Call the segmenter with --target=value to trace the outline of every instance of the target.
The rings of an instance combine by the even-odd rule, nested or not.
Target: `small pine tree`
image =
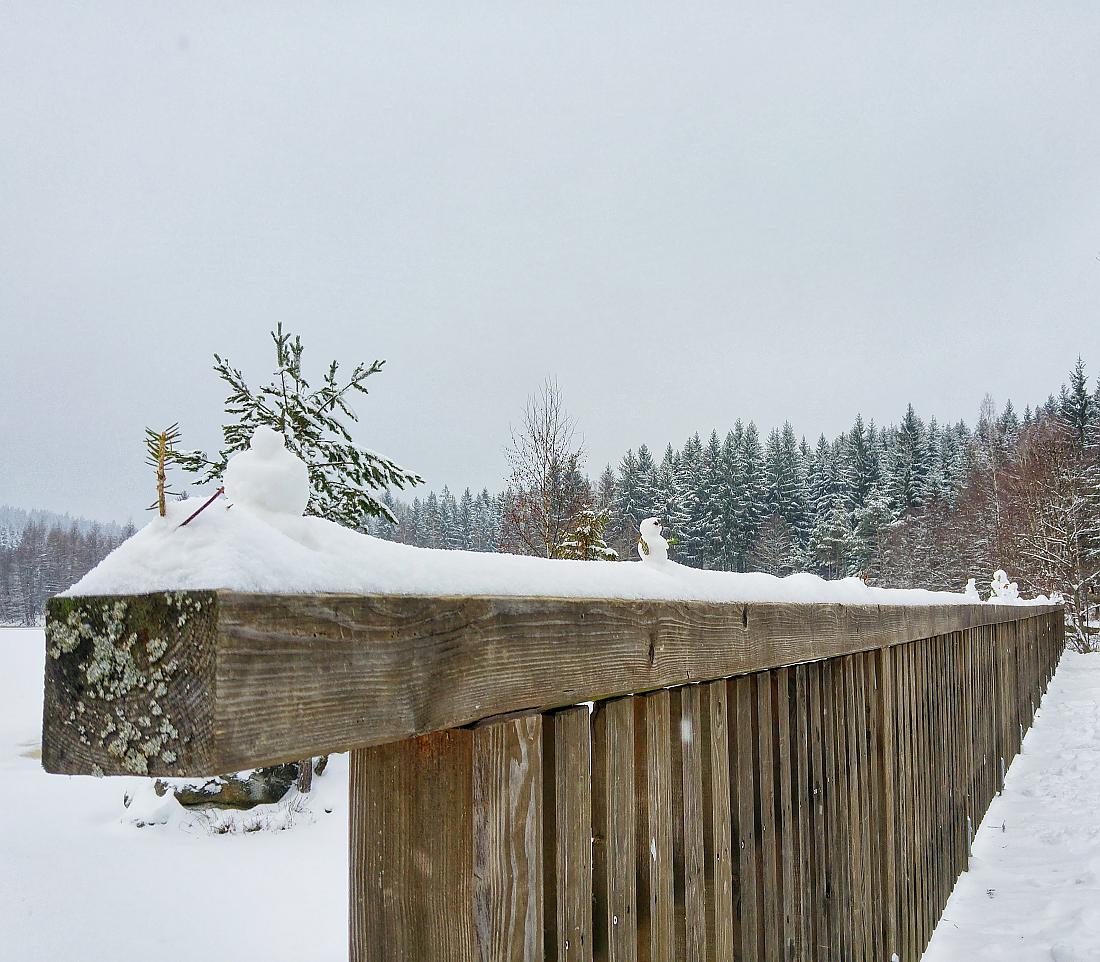
[[[156,469],[156,481],[157,499],[146,510],[158,509],[161,517],[166,516],[166,498],[170,495],[176,496],[177,492],[169,490],[167,482],[167,470],[172,464],[183,461],[182,453],[177,450],[177,444],[181,436],[177,422],[160,432],[145,428],[145,441],[147,453],[146,463]]]
[[[247,448],[255,428],[263,424],[283,436],[287,448],[308,465],[311,493],[306,512],[358,530],[371,518],[382,517],[394,524],[397,519],[383,498],[374,492],[393,487],[400,489],[422,483],[421,477],[353,441],[346,421],[359,422],[348,401],[352,392],[368,394],[364,381],[381,370],[384,362],[358,363],[346,380],[338,378],[338,361],[331,362],[318,389],[312,389],[302,372],[303,347],[300,338],[284,332],[281,323],[270,333],[275,346],[277,367],[271,382],[253,392],[241,372],[216,353],[214,370],[231,389],[224,406],[233,420],[223,427],[224,447],[213,457],[199,451],[179,454],[176,459],[187,471],[200,475],[200,484],[220,479],[230,456]]]
[[[618,552],[608,546],[603,537],[608,521],[606,510],[598,511],[587,507],[581,511],[573,528],[563,541],[557,557],[564,559],[595,561],[617,561],[619,556]]]

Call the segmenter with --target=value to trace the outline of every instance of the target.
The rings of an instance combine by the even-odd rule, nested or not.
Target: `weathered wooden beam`
[[[848,606],[825,604],[735,604],[502,597],[433,598],[396,596],[268,595],[215,591],[120,597],[55,598],[48,609],[43,762],[48,771],[78,774],[208,775],[347,749],[385,744],[518,711],[532,712],[875,649],[980,625],[1033,618],[1052,608],[975,605],[918,607]]]

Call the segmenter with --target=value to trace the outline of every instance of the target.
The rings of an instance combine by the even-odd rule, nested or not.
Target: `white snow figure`
[[[638,552],[643,562],[663,562],[668,560],[668,541],[662,536],[662,527],[658,518],[650,518],[641,522],[640,527],[641,542],[638,546]]]
[[[981,597],[976,587],[976,582],[974,578],[969,578],[963,593],[967,599],[975,601],[982,601]]]
[[[990,601],[1001,601],[1009,603],[1015,602],[1019,597],[1018,584],[1014,582],[1009,582],[1007,574],[1004,570],[998,569],[995,573],[990,585],[991,591]]]
[[[231,503],[255,511],[302,516],[310,496],[309,474],[306,464],[294,454],[286,449],[283,437],[268,427],[256,427],[251,439],[249,449],[238,453],[229,459],[223,478],[226,496]]]

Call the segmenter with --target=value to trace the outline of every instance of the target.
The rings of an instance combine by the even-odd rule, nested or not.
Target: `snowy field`
[[[122,802],[125,791],[148,795],[148,780],[75,778],[45,775],[38,762],[43,638],[39,629],[0,629],[0,924],[5,958],[18,962],[113,962],[141,957],[186,958],[201,944],[216,944],[219,956],[319,962],[346,959],[346,756],[336,756],[314,792],[317,815],[299,818],[289,831],[218,835],[178,822],[137,829]],[[1037,720],[1009,774],[1005,795],[996,799],[977,833],[972,868],[960,879],[924,961],[1100,962],[1100,823],[1094,811],[1100,794],[1100,657],[1066,653]]]
[[[141,958],[182,959],[194,957],[202,945],[221,958],[256,958],[274,962],[343,962],[347,957],[347,756],[333,756],[327,773],[316,781],[316,816],[302,815],[288,831],[217,835],[179,822],[136,829],[122,803],[125,791],[149,798],[148,779],[47,776],[39,762],[44,637],[39,629],[0,629],[0,959],[9,962],[121,962]]]

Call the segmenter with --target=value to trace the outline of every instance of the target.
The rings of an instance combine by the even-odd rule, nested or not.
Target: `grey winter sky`
[[[844,429],[858,411],[881,422],[898,419],[910,399],[925,416],[972,421],[985,391],[1023,406],[1057,388],[1078,352],[1100,370],[1100,6],[1094,3],[621,3],[89,4],[25,0],[0,6],[0,502],[140,521],[153,492],[141,449],[143,427],[180,421],[188,443],[216,442],[223,392],[209,365],[213,351],[227,355],[257,382],[271,370],[267,331],[278,320],[304,336],[308,361],[388,359],[361,405],[363,442],[422,472],[432,486],[500,485],[509,426],[544,376],[555,375],[586,439],[593,472],[644,440],[654,448],[753,417],[764,431],[788,418],[810,438]]]

